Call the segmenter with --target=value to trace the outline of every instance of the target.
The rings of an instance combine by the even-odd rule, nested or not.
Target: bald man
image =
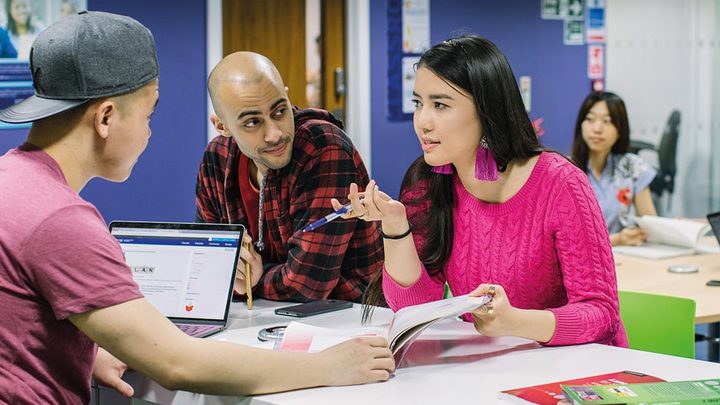
[[[249,231],[254,246],[249,252],[243,251],[240,258],[251,264],[253,295],[273,300],[302,302],[330,298],[359,301],[370,279],[382,266],[382,247],[377,226],[374,222],[338,219],[313,231],[303,232],[303,228],[333,211],[331,199],[347,200],[349,183],[357,183],[362,189],[370,180],[360,155],[342,129],[342,123],[325,111],[316,109],[299,110],[290,104],[287,88],[273,63],[264,56],[250,52],[237,52],[224,58],[210,73],[208,88],[215,113],[209,118],[219,135],[207,145],[196,184],[197,222],[243,223]],[[246,295],[244,270],[241,266],[235,285],[236,294]]]

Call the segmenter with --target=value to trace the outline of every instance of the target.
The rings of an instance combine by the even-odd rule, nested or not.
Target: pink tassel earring
[[[453,174],[453,171],[452,164],[444,164],[446,165],[432,167],[431,171],[438,174],[449,175]]]
[[[499,179],[497,164],[490,150],[485,137],[482,137],[476,154],[475,171],[475,176],[478,180],[487,181],[495,181]]]

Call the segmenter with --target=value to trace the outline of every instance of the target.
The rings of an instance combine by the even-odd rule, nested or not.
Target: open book
[[[395,313],[388,328],[372,327],[365,327],[353,329],[337,329],[325,328],[309,325],[299,322],[291,322],[285,331],[279,347],[280,351],[296,351],[311,352],[320,351],[346,340],[360,336],[382,336],[387,338],[391,351],[395,354],[421,333],[426,328],[438,320],[472,311],[489,302],[490,296],[472,297],[464,295],[443,300],[402,308]]]
[[[648,216],[643,216],[636,219],[639,227],[647,233],[647,243],[640,246],[617,246],[612,249],[615,253],[654,259],[661,259],[679,256],[692,255],[698,252],[699,241],[710,229],[710,225],[695,221],[662,217]]]

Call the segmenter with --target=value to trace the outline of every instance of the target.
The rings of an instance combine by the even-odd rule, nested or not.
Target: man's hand
[[[257,253],[252,245],[252,239],[246,234],[243,239],[242,246],[240,250],[240,259],[238,261],[236,277],[234,283],[234,289],[237,294],[244,295],[247,293],[245,280],[246,276],[246,263],[249,263],[251,270],[251,279],[253,288],[256,286],[263,274],[263,263],[262,258],[259,253]]]
[[[121,394],[127,397],[132,397],[134,390],[128,383],[122,380],[122,376],[127,369],[127,365],[99,346],[93,370],[93,377],[100,383],[114,389]]]

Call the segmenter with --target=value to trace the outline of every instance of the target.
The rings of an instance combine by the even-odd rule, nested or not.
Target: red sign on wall
[[[591,79],[600,79],[604,77],[604,45],[588,45],[588,77]]]

